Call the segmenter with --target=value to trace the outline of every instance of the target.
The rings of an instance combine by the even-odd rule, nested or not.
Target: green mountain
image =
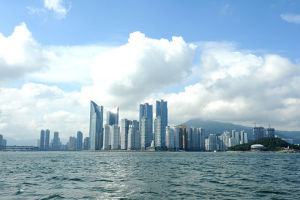
[[[267,151],[279,151],[284,149],[282,148],[286,148],[288,147],[291,149],[300,150],[300,146],[287,143],[287,142],[279,138],[272,138],[266,137],[268,138],[263,138],[249,142],[249,143],[238,145],[231,147],[229,147],[229,150],[234,151],[248,151],[251,149],[251,145],[256,144],[261,144],[264,146],[264,150]]]
[[[248,134],[249,139],[252,139],[252,132],[253,127],[249,127],[230,123],[227,123],[209,120],[205,120],[197,118],[198,119],[192,119],[186,122],[182,123],[184,125],[188,127],[197,127],[205,129],[206,134],[208,134],[213,133],[218,135],[222,134],[225,130],[230,131],[234,129],[238,131],[245,130]],[[294,143],[300,143],[300,131],[286,131],[276,130],[275,134],[282,138],[290,139],[294,139]]]

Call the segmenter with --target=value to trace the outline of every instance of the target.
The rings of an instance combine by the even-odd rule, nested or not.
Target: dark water
[[[177,152],[88,152],[0,152],[0,199],[300,199],[300,154],[242,153],[199,153]]]

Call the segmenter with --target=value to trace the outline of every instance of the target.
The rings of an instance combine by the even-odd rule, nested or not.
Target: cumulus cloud
[[[20,77],[28,73],[40,70],[46,67],[47,59],[47,54],[41,47],[34,39],[31,34],[31,33],[27,28],[25,22],[20,25],[15,27],[14,32],[10,36],[6,37],[0,33],[0,81],[6,79],[14,78],[16,77]]]
[[[281,14],[280,17],[284,20],[290,23],[300,24],[300,15],[298,14]]]
[[[86,133],[88,125],[85,121],[88,121],[88,115],[89,109],[88,102],[82,102],[79,92],[66,92],[55,86],[49,86],[42,84],[26,83],[20,89],[14,88],[0,88],[0,108],[1,112],[0,121],[0,131],[5,135],[18,139],[29,139],[38,138],[40,129],[45,128],[49,128],[53,131],[54,130],[60,131],[64,138],[75,134],[77,130],[82,130]]]
[[[200,81],[193,85],[187,86],[183,92],[177,93],[167,94],[164,98],[168,99],[170,108],[177,108],[175,109],[170,109],[170,117],[177,122],[183,121],[197,117],[208,119],[242,123],[247,122],[251,125],[255,122],[265,124],[269,121],[273,122],[273,126],[283,129],[299,129],[300,125],[299,119],[300,115],[295,113],[295,110],[300,109],[299,104],[300,96],[296,85],[300,84],[300,66],[291,62],[286,58],[276,55],[269,55],[259,56],[234,49],[231,45],[228,49],[222,47],[218,48],[217,46],[214,48],[204,48],[201,54],[201,61],[200,63],[203,73]],[[181,119],[174,117],[179,115]]]
[[[138,119],[138,104],[146,102],[154,104],[157,99],[164,99],[168,101],[170,123],[178,124],[190,119],[200,117],[206,119],[234,122],[251,125],[255,122],[265,125],[269,120],[274,127],[282,129],[297,130],[300,126],[299,118],[300,102],[299,86],[300,82],[300,66],[286,58],[276,54],[258,55],[250,51],[240,50],[232,43],[205,42],[194,44],[186,43],[182,37],[173,37],[169,39],[152,39],[139,32],[131,33],[128,40],[124,45],[112,47],[105,47],[97,45],[87,46],[42,46],[33,39],[25,24],[16,27],[13,34],[8,37],[0,35],[0,78],[12,78],[27,75],[26,83],[16,86],[0,86],[0,133],[17,139],[28,138],[38,138],[40,129],[47,128],[60,131],[63,139],[75,134],[80,129],[87,137],[89,124],[89,103],[91,99],[104,106],[105,111],[120,105],[120,118]],[[62,82],[70,87],[61,87]],[[76,90],[69,89],[76,85]]]
[[[44,0],[44,7],[49,10],[54,12],[58,18],[63,18],[68,14],[66,13],[70,10],[71,6],[67,9],[64,5],[64,4],[63,0]]]
[[[92,77],[94,85],[91,87],[84,88],[84,92],[104,103],[114,102],[118,102],[121,107],[136,106],[136,102],[140,102],[148,95],[172,85],[178,85],[184,81],[184,79],[188,77],[191,72],[194,55],[195,46],[191,44],[187,44],[181,37],[173,37],[170,41],[166,39],[154,39],[148,38],[143,34],[139,32],[131,33],[128,42],[128,43],[105,53],[96,58],[92,66]]]

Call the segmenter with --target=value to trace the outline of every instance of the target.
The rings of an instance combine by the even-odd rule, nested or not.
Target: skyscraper
[[[121,122],[120,141],[121,139],[120,143],[121,141],[121,148],[122,150],[126,150],[128,145],[128,135],[129,125],[133,122],[127,119],[122,119]]]
[[[146,118],[148,117],[143,117],[141,120],[140,125],[141,141],[141,149],[144,150],[148,147],[152,146],[151,145],[152,138],[151,135],[151,123],[150,119]]]
[[[69,140],[67,144],[67,150],[71,151],[75,151],[76,149],[76,137],[71,137],[73,136],[69,137]]]
[[[166,127],[163,126],[162,122],[162,118],[159,114],[159,116],[157,116],[154,122],[154,135],[155,141],[154,139],[155,144],[155,148],[159,150],[165,148],[165,140],[166,136],[165,138]]]
[[[217,150],[217,143],[218,139],[216,135],[214,134],[209,134],[208,139],[208,148],[207,150],[209,151],[213,151]]]
[[[102,148],[103,144],[103,106],[98,106],[95,102],[91,101],[90,104],[90,126],[89,131],[90,145],[90,149],[93,150],[99,150]]]
[[[41,130],[40,135],[39,150],[44,151],[45,149],[45,130]]]
[[[264,137],[264,127],[254,127],[253,130],[253,135],[256,140]]]
[[[166,129],[166,148],[169,150],[179,150],[179,130],[177,126],[167,126]]]
[[[110,139],[111,145],[111,150],[116,150],[120,149],[120,129],[118,125],[116,124],[108,126],[110,127],[110,134],[109,134],[111,137],[111,141]]]
[[[77,139],[76,144],[76,149],[77,151],[81,151],[82,149],[83,143],[82,145],[83,139],[83,135],[81,131],[79,131],[77,132],[77,136],[76,141]]]
[[[199,144],[200,149],[198,150],[205,151],[205,130],[201,128],[198,128],[199,136],[199,141],[200,139]]]
[[[168,124],[168,114],[167,101],[162,100],[160,101],[156,101],[156,117],[161,116],[162,126],[165,128]]]
[[[179,149],[182,150],[187,150],[187,128],[185,126],[181,125],[178,126],[179,130]]]
[[[140,142],[141,142],[139,131],[139,125],[138,121],[134,120],[133,119],[132,124],[129,125],[128,134],[128,145],[127,149],[130,150],[135,150],[140,149]]]
[[[3,137],[4,136],[0,135],[0,151],[4,149],[3,146]]]
[[[48,129],[46,129],[45,136],[44,147],[47,152],[49,150],[50,136],[50,130]]]
[[[168,114],[167,101],[161,100],[160,101],[156,101],[156,119],[159,115],[161,118],[161,128],[162,132],[161,133],[162,142],[162,146],[164,149],[165,145],[166,127],[168,126]]]
[[[90,149],[89,144],[89,137],[85,137],[84,140],[84,142],[83,147],[84,145],[83,149],[85,150],[89,150]]]
[[[61,146],[59,135],[59,132],[55,131],[57,132],[54,132],[54,136],[52,142],[52,150],[56,151],[60,150]]]
[[[275,137],[275,129],[273,128],[269,128],[271,127],[267,128],[266,133],[266,137]]]
[[[104,127],[103,141],[103,145],[102,149],[105,150],[110,150],[110,125],[107,125],[107,123]]]
[[[150,128],[149,126],[150,130],[151,136],[150,136],[152,141],[153,137],[153,109],[152,105],[150,105],[147,103],[143,104],[140,104],[139,117],[140,128],[141,130],[141,126],[142,124],[141,122],[144,116],[145,117],[149,120]],[[151,141],[150,142],[151,144]]]
[[[107,125],[113,125],[117,124],[118,126],[119,122],[119,109],[117,106],[116,111],[116,112],[111,111],[107,111],[107,115],[106,122]]]

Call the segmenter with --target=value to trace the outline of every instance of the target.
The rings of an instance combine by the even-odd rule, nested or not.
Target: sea
[[[300,199],[300,154],[266,153],[187,152],[0,152],[0,199],[6,200],[13,199],[41,199],[45,200],[52,199],[219,199]]]

